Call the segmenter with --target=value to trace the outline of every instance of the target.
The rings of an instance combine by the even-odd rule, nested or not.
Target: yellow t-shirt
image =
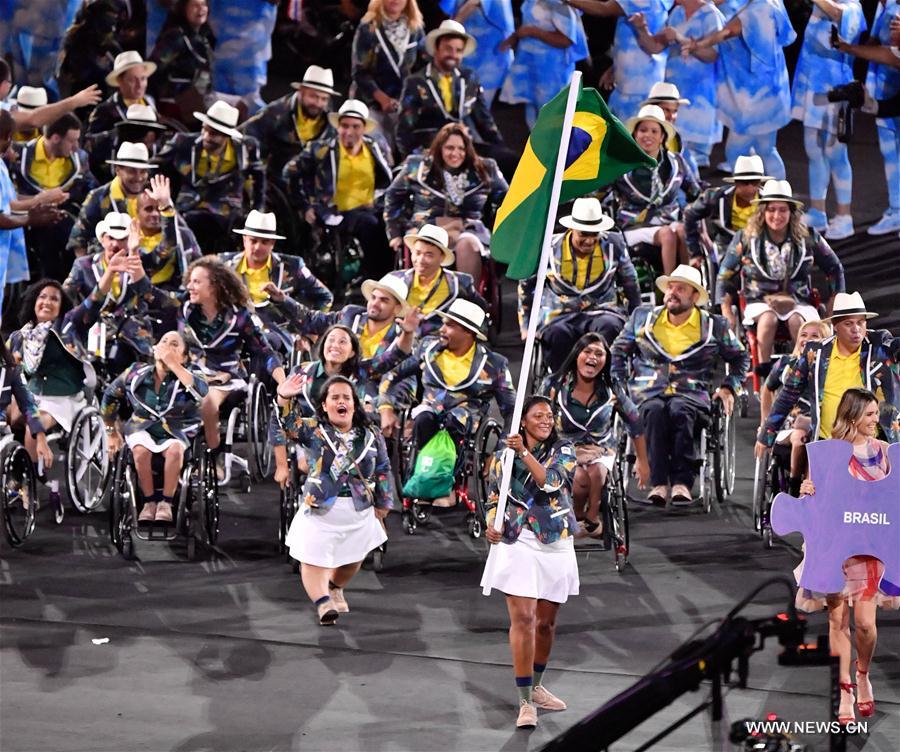
[[[452,76],[448,75],[438,77],[438,86],[443,102],[444,106],[448,113],[452,111],[453,107],[453,81]]]
[[[206,149],[202,149],[197,165],[196,170],[197,176],[201,178],[205,177],[208,172],[219,175],[224,175],[234,170],[237,165],[235,150],[232,141],[229,139],[226,143],[225,150],[221,156],[213,155],[209,154]]]
[[[126,108],[132,105],[136,104],[147,105],[146,101],[142,98],[134,100],[129,100],[123,98]]]
[[[66,157],[49,158],[46,151],[44,137],[39,137],[35,145],[34,156],[30,172],[31,177],[44,189],[56,188],[62,185],[71,174],[73,169],[71,160]]]
[[[417,273],[414,273],[413,282],[407,300],[412,307],[421,307],[423,315],[428,315],[443,303],[448,298],[450,293],[449,286],[446,280],[446,275],[439,271],[430,283],[422,283]]]
[[[151,283],[158,284],[169,281],[174,275],[176,271],[176,259],[173,253],[161,268],[151,275]],[[140,248],[142,255],[146,255],[150,253],[162,242],[163,236],[163,232],[162,231],[152,234],[147,234],[142,232],[140,240]],[[168,210],[161,213],[165,216],[170,217],[174,217],[174,211]]]
[[[591,255],[582,257],[574,253],[570,244],[570,235],[567,233],[563,240],[560,269],[560,273],[563,279],[570,281],[573,276],[573,261],[576,267],[575,286],[579,288],[587,287],[588,280],[588,272],[589,266],[592,274],[591,281],[597,279],[603,272],[605,265],[602,248],[599,243],[596,243]]]
[[[668,311],[664,311],[658,318],[653,328],[654,336],[668,354],[672,356],[678,356],[700,339],[700,311],[695,307],[686,321],[680,325],[671,324],[668,317]]]
[[[298,103],[295,115],[295,128],[298,136],[304,144],[317,138],[322,133],[324,116],[316,118],[307,118],[303,113]]]
[[[247,263],[245,255],[239,263],[236,270],[238,275],[244,278],[246,284],[252,301],[255,304],[263,303],[269,300],[269,294],[263,291],[263,287],[270,281],[270,274],[272,266],[271,257],[270,255],[266,264],[258,269],[250,269]]]
[[[363,359],[370,359],[374,357],[377,349],[391,325],[391,321],[389,319],[382,328],[370,334],[368,326],[364,326],[358,337],[359,342]]]
[[[819,437],[825,439],[831,438],[831,432],[836,416],[838,405],[846,389],[863,386],[860,370],[860,355],[861,347],[849,355],[843,357],[838,351],[836,340],[833,347],[826,374],[820,411]]]
[[[735,231],[744,229],[750,217],[756,209],[755,205],[751,204],[746,207],[740,207],[737,202],[737,198],[734,194],[732,204],[732,218],[731,223],[732,227]]]
[[[334,201],[338,211],[345,212],[361,206],[370,206],[374,203],[375,180],[374,158],[369,148],[364,143],[358,155],[351,155],[339,142],[338,171]]]
[[[40,131],[36,128],[25,131],[16,131],[13,135],[13,141],[16,143],[27,143],[40,136]]]
[[[118,202],[125,200],[126,204],[127,213],[133,218],[137,216],[137,197],[130,197],[126,198],[121,182],[118,176],[110,182],[110,198]]]
[[[473,343],[470,349],[463,356],[456,356],[448,350],[444,350],[436,356],[435,361],[442,373],[445,383],[449,386],[454,386],[464,381],[469,375],[475,355],[476,343]]]

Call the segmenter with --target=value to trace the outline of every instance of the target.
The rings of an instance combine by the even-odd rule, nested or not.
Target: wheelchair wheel
[[[621,467],[620,463],[614,463],[612,470],[608,474],[604,489],[607,494],[609,543],[613,555],[615,568],[618,573],[623,572],[627,564],[630,545],[629,520],[624,480],[621,474]]]
[[[130,458],[130,451],[125,447],[119,453],[116,460],[109,502],[109,530],[112,543],[123,557],[130,562],[134,557],[133,526],[134,528],[133,497],[135,486],[134,470]]]
[[[200,513],[204,529],[207,544],[211,546],[216,545],[219,529],[219,508],[218,485],[215,463],[209,451],[204,451],[200,460],[198,493],[200,505]]]
[[[488,475],[490,464],[494,454],[500,447],[502,429],[495,419],[487,417],[482,420],[476,433],[474,443],[475,461],[473,467],[474,471],[476,511],[475,518],[479,524],[477,528],[478,536],[470,530],[470,534],[474,538],[480,537],[483,532],[486,518],[486,507],[488,500]]]
[[[478,286],[478,291],[488,304],[489,323],[488,336],[491,343],[496,343],[502,329],[502,306],[501,287],[496,270],[495,263],[491,257],[482,257],[482,270]]]
[[[65,460],[67,493],[73,504],[80,513],[89,513],[99,506],[104,496],[109,480],[110,468],[107,439],[104,423],[98,409],[93,406],[88,406],[80,411],[74,420],[68,441]]]
[[[529,376],[530,394],[539,394],[545,374],[546,363],[544,358],[543,347],[540,338],[536,336],[533,346]]]
[[[248,397],[248,441],[253,458],[251,466],[254,481],[260,481],[266,478],[271,470],[272,454],[268,445],[269,401],[266,387],[260,382],[256,382],[251,385]]]
[[[32,534],[35,524],[35,514],[37,503],[37,487],[34,466],[25,448],[11,437],[0,453],[0,484],[3,494],[3,510],[6,538],[11,546],[18,547]]]
[[[372,551],[372,570],[377,573],[383,571],[385,558],[388,544],[386,542]]]
[[[299,507],[299,488],[292,478],[281,491],[280,500],[279,550],[279,553],[287,555],[288,551],[286,540],[291,523]]]
[[[710,439],[713,452],[713,475],[716,497],[719,504],[724,504],[733,490],[735,473],[735,426],[732,415],[728,417],[720,407],[716,409],[716,413],[711,430],[716,434]]]
[[[756,458],[755,463],[753,496],[752,501],[752,517],[754,530],[763,536],[762,522],[763,508],[765,503],[766,485],[768,473],[768,462],[764,459]]]
[[[708,251],[703,254],[699,270],[700,272],[702,285],[709,292],[709,307],[712,308],[715,297],[715,290],[717,273],[711,256]]]

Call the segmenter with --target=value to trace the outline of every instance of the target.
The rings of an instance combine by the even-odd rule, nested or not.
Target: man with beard
[[[672,505],[690,505],[696,469],[694,457],[694,433],[698,416],[710,410],[710,395],[722,401],[726,414],[731,414],[735,398],[749,368],[750,357],[722,316],[709,313],[698,306],[706,306],[709,297],[698,270],[687,265],[678,265],[671,274],[657,278],[657,285],[664,295],[662,306],[641,306],[634,310],[624,328],[612,345],[612,378],[627,383],[632,397],[639,408],[648,448],[651,488],[648,497],[653,503],[664,504],[671,488]],[[714,393],[712,383],[718,374],[720,360],[731,368]]]
[[[242,125],[240,129],[244,134],[254,137],[259,141],[262,159],[266,162],[268,178],[286,190],[281,174],[285,164],[298,155],[308,143],[316,140],[333,138],[335,133],[327,118],[333,96],[339,96],[333,85],[333,74],[331,70],[312,64],[306,71],[301,82],[294,82],[290,85],[297,91],[272,102]]]

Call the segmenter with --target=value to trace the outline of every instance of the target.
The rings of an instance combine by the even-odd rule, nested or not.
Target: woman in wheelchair
[[[678,136],[676,130],[665,118],[665,114],[658,105],[644,105],[637,116],[629,119],[625,124],[637,143],[647,155],[657,160],[655,168],[640,167],[617,179],[613,185],[613,193],[618,204],[616,214],[617,225],[623,230],[626,243],[629,247],[646,244],[660,248],[663,274],[669,274],[680,263],[688,263],[688,252],[684,227],[680,220],[682,212],[678,196],[682,191],[690,202],[696,199],[701,190],[701,186],[680,153],[670,152],[665,144]]]
[[[804,322],[800,327],[795,345],[791,353],[780,358],[769,374],[760,392],[760,428],[764,427],[775,398],[775,393],[783,384],[785,378],[794,368],[807,342],[823,340],[831,335],[831,326],[827,322],[816,320]],[[810,439],[811,426],[809,401],[802,396],[792,412],[790,425],[781,431],[776,441],[777,444],[790,444],[790,456],[789,493],[798,497],[802,475],[805,470],[805,445]]]
[[[185,451],[189,445],[188,433],[195,432],[200,423],[199,404],[209,389],[203,374],[188,365],[184,340],[178,332],[172,331],[162,335],[154,349],[154,364],[135,363],[118,376],[104,391],[101,408],[109,437],[109,451],[115,454],[125,442],[132,451],[143,506],[137,521],[171,523],[173,519],[172,506],[182,468]],[[164,460],[162,493],[156,491],[152,467],[153,454],[161,454]],[[120,432],[116,424],[120,410],[126,404],[131,410],[131,416]]]
[[[287,436],[307,448],[311,470],[302,490],[302,505],[293,520],[286,541],[292,557],[301,562],[301,580],[309,598],[316,607],[320,625],[332,625],[341,613],[350,612],[342,590],[357,572],[368,553],[386,542],[387,538],[382,521],[394,504],[387,450],[383,437],[367,418],[351,381],[337,374],[326,380],[318,396],[315,418],[303,418],[293,413],[283,422]]]
[[[455,253],[457,270],[469,274],[476,281],[481,277],[482,253],[490,241],[490,233],[484,222],[486,206],[491,214],[498,208],[508,190],[508,184],[493,159],[479,157],[465,124],[449,123],[438,131],[426,155],[410,155],[399,168],[397,175],[385,193],[384,217],[390,244],[397,254],[403,254],[404,237],[426,223],[437,225],[446,229],[450,238],[450,247]]]
[[[573,538],[577,526],[570,495],[576,461],[574,448],[568,440],[560,439],[555,430],[553,405],[547,397],[533,395],[525,402],[520,433],[507,436],[505,447],[515,452],[509,493],[501,531],[494,528],[505,449],[496,453],[490,469],[490,492],[487,507],[487,538],[492,545],[481,581],[484,595],[489,595],[494,587],[505,594],[510,618],[509,637],[519,701],[518,727],[534,727],[537,723],[536,706],[548,710],[566,710],[566,704],[543,686],[542,681],[554,640],[556,618],[560,605],[579,592],[579,578]]]
[[[636,458],[635,469],[642,489],[649,479],[649,467],[645,441],[638,411],[621,382],[613,382],[610,375],[610,353],[605,337],[596,333],[587,333],[577,341],[572,352],[559,370],[546,378],[541,391],[549,397],[557,410],[557,432],[574,445],[576,464],[572,490],[576,518],[580,519],[576,537],[601,537],[603,532],[600,505],[603,488],[615,457],[618,439],[614,431],[615,412],[621,416],[634,443]]]
[[[258,356],[266,371],[278,385],[285,380],[285,374],[278,358],[250,313],[247,289],[235,273],[216,258],[206,256],[192,263],[185,274],[188,300],[179,311],[178,326],[192,355],[196,357],[210,387],[200,406],[206,442],[211,451],[218,453],[220,442],[219,409],[230,392],[246,389],[248,375],[242,360],[245,353]]]
[[[743,311],[744,326],[755,326],[758,346],[758,362],[755,372],[764,379],[772,369],[771,359],[779,322],[786,322],[791,340],[795,342],[801,323],[819,318],[811,276],[814,265],[825,275],[827,282],[827,307],[830,312],[835,293],[844,291],[844,274],[842,264],[824,238],[814,229],[807,227],[802,220],[802,203],[793,198],[791,184],[785,180],[770,180],[764,184],[755,202],[758,206],[744,229],[736,234],[720,266],[716,284],[716,299],[721,302],[740,274],[740,290],[746,304]],[[720,311],[736,332],[738,323],[732,307],[723,303]]]

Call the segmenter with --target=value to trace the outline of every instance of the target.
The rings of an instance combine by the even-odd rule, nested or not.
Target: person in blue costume
[[[717,115],[717,65],[718,51],[714,48],[697,50],[686,56],[682,55],[679,42],[685,39],[702,37],[721,30],[725,23],[724,17],[711,0],[676,0],[676,5],[662,31],[655,35],[650,35],[643,14],[635,14],[631,21],[638,32],[640,46],[650,54],[667,51],[666,81],[674,85],[690,104],[679,110],[677,102],[671,104],[678,112],[677,127],[681,138],[684,156],[696,174],[697,168],[709,166],[709,155],[714,144],[721,140],[722,128]],[[651,93],[647,103],[657,104],[667,110],[666,103],[654,100]]]
[[[793,80],[791,117],[804,123],[804,146],[809,161],[810,207],[805,216],[806,224],[821,232],[830,240],[841,240],[852,236],[854,231],[851,209],[852,174],[847,145],[838,140],[838,113],[849,104],[827,103],[827,91],[854,80],[852,57],[831,47],[831,30],[833,26],[838,29],[840,37],[850,42],[856,42],[867,26],[859,0],[813,0],[814,7],[805,31],[803,43]],[[837,214],[828,224],[825,203],[829,180],[833,183],[837,201]]]
[[[589,15],[612,18],[618,17],[612,50],[613,66],[604,73],[600,80],[601,87],[608,90],[615,88],[609,98],[609,109],[622,121],[637,115],[642,103],[653,84],[664,79],[667,59],[665,52],[649,54],[642,49],[638,40],[638,31],[632,24],[632,17],[640,13],[651,35],[659,33],[665,25],[674,0],[568,0],[569,5],[582,11]]]
[[[485,102],[490,105],[504,81],[513,62],[513,53],[511,49],[500,50],[500,46],[515,30],[511,0],[441,0],[440,6],[443,11],[455,20],[465,25],[467,30],[477,41],[476,48],[466,61],[467,66],[474,69],[483,88]]]
[[[729,129],[726,147],[726,162],[719,166],[730,173],[737,156],[753,152],[762,157],[769,172],[777,179],[785,179],[785,167],[776,147],[777,131],[790,121],[790,93],[788,72],[783,49],[797,38],[781,0],[750,0],[721,30],[699,39],[688,40],[682,46],[683,54],[692,54],[696,51],[719,45],[719,64],[718,95],[719,118]]]
[[[501,45],[500,50],[515,48],[515,58],[501,93],[501,100],[509,104],[525,103],[525,121],[530,129],[534,126],[539,109],[569,83],[576,62],[588,56],[586,37],[579,13],[560,0],[526,0],[522,8],[522,23]]]

